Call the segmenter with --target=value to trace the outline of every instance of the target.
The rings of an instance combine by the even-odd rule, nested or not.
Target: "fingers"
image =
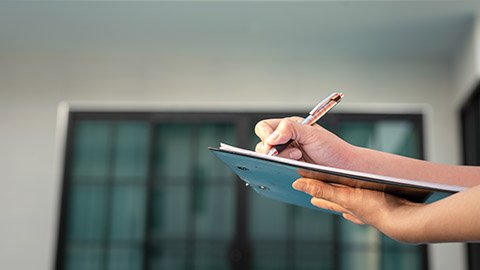
[[[358,225],[365,225],[365,223],[353,215],[349,213],[343,213],[342,216],[346,219]]]
[[[299,160],[303,157],[303,153],[297,148],[293,147],[288,147],[277,156],[291,159],[298,160]],[[273,147],[263,142],[260,142],[256,145],[255,150],[257,152],[267,154],[269,151]]]
[[[360,225],[364,225],[365,223],[355,216],[348,210],[341,206],[335,203],[322,199],[314,197],[312,197],[311,202],[314,206],[324,209],[336,212],[342,213],[342,216],[346,219],[356,224]]]
[[[291,159],[298,160],[302,158],[303,154],[298,148],[293,147],[289,147],[282,151],[278,156],[287,158]]]
[[[289,118],[277,119],[268,119],[260,121],[256,124],[255,129],[255,134],[263,141],[274,132],[282,121],[289,121],[297,123],[300,123],[304,120],[300,117],[287,117]]]
[[[255,133],[262,141],[272,133],[278,125],[281,119],[269,119],[267,120],[263,120],[258,122],[255,127]]]
[[[300,143],[305,143],[305,138],[311,137],[312,133],[312,127],[308,125],[304,125],[300,122],[294,119],[290,118],[285,118],[280,121],[277,126],[274,132],[269,135],[269,136],[265,138],[265,142],[270,145],[275,145],[282,144],[287,142],[291,139]]]
[[[255,150],[257,152],[266,154],[271,148],[271,146],[262,141],[260,142],[256,145]]]
[[[271,119],[263,120],[257,123],[255,127],[255,134],[262,140],[256,146],[255,151],[262,153],[267,153],[271,150],[272,146],[280,144],[287,142],[290,138],[295,139],[301,136],[295,135],[299,133],[296,125],[300,125],[303,119],[299,117],[288,117],[290,118],[278,119]],[[281,152],[279,156],[297,160],[301,159],[303,155],[301,151],[294,147],[290,147]]]
[[[320,198],[312,197],[311,202],[314,206],[324,209],[332,211],[341,213],[345,213],[349,211],[348,210],[341,206],[337,204]]]
[[[349,205],[354,205],[362,201],[361,191],[356,193],[356,189],[340,186],[335,186],[313,179],[305,178],[301,178],[296,180],[292,186],[294,189],[305,192],[309,194],[314,197],[321,198],[343,206],[343,207],[348,208]]]

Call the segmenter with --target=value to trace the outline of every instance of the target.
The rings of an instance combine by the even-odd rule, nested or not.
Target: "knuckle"
[[[318,198],[322,198],[324,197],[324,193],[322,188],[320,188],[320,186],[316,184],[310,183],[308,183],[306,189],[310,192],[308,193],[314,197]]]
[[[337,199],[336,188],[334,187],[325,185],[325,188],[323,188],[323,194],[324,198],[334,201],[338,200]]]
[[[294,125],[298,123],[290,118],[285,118],[281,120],[277,129],[281,133],[288,135],[290,139],[296,140],[298,139],[299,135]]]
[[[343,205],[345,208],[352,211],[359,206],[361,202],[362,206],[365,202],[364,197],[365,197],[364,190],[360,188],[342,187],[341,187],[339,191],[336,195],[336,198],[339,204]]]
[[[355,188],[337,187],[342,190],[337,194],[337,199],[340,203],[345,205],[348,206],[351,201],[356,199],[356,197],[357,191],[360,189]]]
[[[279,122],[278,129],[284,129],[288,128],[291,124],[291,120],[290,120],[286,118],[283,119]]]
[[[257,136],[261,136],[261,129],[262,131],[264,124],[265,126],[265,120],[260,120],[262,121],[257,122],[254,129]]]
[[[290,120],[297,123],[301,123],[304,119],[304,118],[297,116],[292,116],[288,118]]]
[[[363,201],[365,195],[364,190],[363,190],[359,188],[356,188],[352,189],[348,189],[347,191],[348,197],[346,197],[350,200],[354,200]]]

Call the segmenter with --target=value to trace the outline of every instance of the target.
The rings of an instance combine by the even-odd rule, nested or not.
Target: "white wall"
[[[240,110],[266,109],[281,110],[307,108],[333,90],[341,89],[346,95],[342,108],[354,108],[356,104],[383,103],[383,108],[398,107],[398,103],[412,104],[427,104],[431,109],[428,158],[434,162],[458,163],[458,137],[455,105],[451,101],[453,80],[451,67],[448,61],[408,59],[360,59],[335,57],[323,58],[299,53],[277,54],[271,52],[241,53],[204,52],[159,54],[90,52],[86,53],[38,53],[0,54],[0,183],[0,268],[5,269],[47,269],[53,264],[60,189],[60,179],[55,178],[54,163],[54,139],[57,103],[64,100],[157,102],[168,107],[187,108],[191,106],[208,110],[228,107]],[[431,249],[432,269],[464,269],[463,252],[458,245],[442,245]]]
[[[452,63],[453,78],[453,82],[454,102],[459,109],[474,89],[480,76],[480,20],[477,15],[476,17],[472,18],[472,22],[468,30],[467,36],[463,39],[458,41],[460,45]]]

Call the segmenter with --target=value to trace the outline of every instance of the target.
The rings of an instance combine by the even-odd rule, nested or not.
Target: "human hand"
[[[292,187],[297,190],[302,191],[312,196],[311,203],[320,208],[341,213],[344,218],[356,224],[369,224],[390,237],[399,241],[411,243],[421,243],[426,233],[421,229],[427,227],[423,225],[427,204],[415,203],[383,192],[326,183],[315,179],[305,178],[300,178],[293,183]]]
[[[302,118],[298,117],[290,117],[281,119],[269,119],[258,122],[255,128],[255,133],[262,141],[256,145],[256,152],[266,153],[270,150],[272,146],[282,144],[287,142],[291,139],[295,140],[290,146],[280,153],[279,156],[285,157],[297,160],[302,160],[311,163],[337,167],[346,169],[351,168],[352,163],[356,160],[355,155],[356,151],[355,147],[342,140],[332,133],[318,125],[309,126],[301,124]]]

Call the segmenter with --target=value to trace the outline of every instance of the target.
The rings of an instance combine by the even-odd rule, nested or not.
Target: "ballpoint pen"
[[[334,92],[315,106],[309,113],[308,117],[305,118],[302,122],[302,124],[307,125],[313,125],[319,119],[325,115],[329,111],[339,103],[344,96],[344,93],[338,93]],[[294,141],[291,139],[286,143],[282,144],[273,146],[272,148],[268,153],[269,156],[275,156],[277,155],[290,145]]]

